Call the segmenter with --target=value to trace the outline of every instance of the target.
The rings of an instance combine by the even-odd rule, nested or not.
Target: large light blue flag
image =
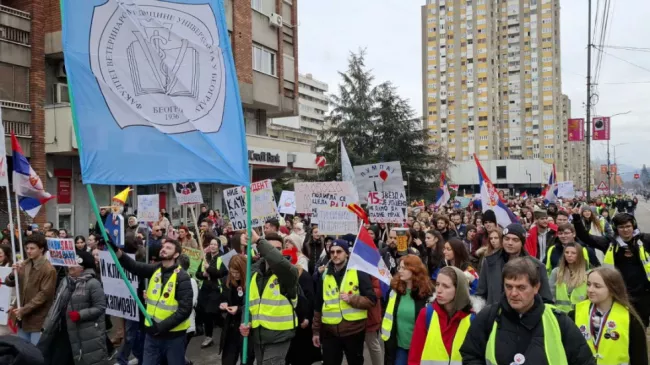
[[[122,185],[195,181],[247,185],[249,181],[247,151],[241,103],[222,1],[216,0],[62,0],[64,57],[70,87],[84,183]]]

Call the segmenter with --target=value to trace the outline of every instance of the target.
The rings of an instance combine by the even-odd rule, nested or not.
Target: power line
[[[627,60],[614,55],[607,52],[600,48],[596,47],[593,48],[595,48],[599,51],[609,56],[617,59],[626,63],[627,63],[632,66],[636,67],[645,71],[650,72],[650,69],[644,67],[636,64]]]
[[[650,52],[650,48],[637,47],[627,46],[623,46],[603,45],[595,45],[595,47],[606,48],[621,50],[631,51],[646,52]]]
[[[600,85],[620,85],[639,84],[650,84],[650,81],[631,81],[627,82],[602,82],[598,84]]]

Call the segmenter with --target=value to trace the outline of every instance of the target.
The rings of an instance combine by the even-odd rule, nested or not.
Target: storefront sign
[[[250,164],[257,165],[280,166],[287,166],[287,152],[268,148],[257,148],[253,149],[248,149],[248,159]]]
[[[57,204],[71,204],[71,179],[67,178],[59,177],[57,180]]]

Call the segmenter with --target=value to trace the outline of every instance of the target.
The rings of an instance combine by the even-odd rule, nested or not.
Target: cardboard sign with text
[[[396,223],[400,224],[404,223],[406,216],[407,203],[406,196],[403,191],[370,191],[367,196],[368,204],[368,213],[370,222],[375,223]]]
[[[106,314],[134,321],[139,321],[138,308],[136,302],[130,293],[121,277],[113,259],[111,255],[108,251],[99,251],[99,257],[100,261],[99,266],[100,272],[106,300]],[[133,288],[137,291],[138,285],[138,277],[135,275],[125,270],[125,273]],[[133,260],[135,255],[128,254]]]
[[[11,303],[11,299],[12,287],[6,286],[3,282],[0,286],[0,325],[7,325],[8,321],[8,309]],[[0,267],[0,282],[4,281],[5,278],[11,273],[12,269],[11,267]]]
[[[368,192],[375,191],[392,191],[404,193],[404,181],[400,161],[393,161],[391,162],[384,162],[366,165],[354,166],[355,179],[360,199],[360,204],[366,204],[367,200]]]
[[[77,266],[75,245],[74,244],[74,240],[70,238],[63,239],[55,238],[47,238],[48,252],[48,258],[51,264],[55,266]]]
[[[251,191],[252,227],[261,227],[269,218],[277,218],[278,214],[272,187],[272,181],[269,179],[251,183]],[[224,197],[228,210],[229,217],[235,230],[246,229],[246,187],[240,186],[224,190]]]
[[[337,195],[350,197],[354,196],[354,185],[348,181],[333,181],[331,182],[317,182],[295,183],[294,186],[295,190],[296,210],[297,213],[312,214],[312,193],[332,193]],[[358,203],[355,201],[348,201],[348,203]]]
[[[336,235],[355,234],[359,229],[357,220],[359,219],[355,214],[346,208],[327,207],[318,208],[319,224],[318,222],[319,233],[326,235]]]
[[[152,194],[150,195],[138,195],[137,198],[138,205],[137,206],[137,218],[139,222],[154,222],[158,221],[159,215],[159,199],[160,199],[158,194]]]

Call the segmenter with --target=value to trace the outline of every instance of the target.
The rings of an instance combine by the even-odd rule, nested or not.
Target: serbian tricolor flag
[[[443,171],[441,176],[440,189],[438,190],[437,197],[435,205],[435,207],[440,207],[445,205],[450,199],[450,194],[446,178],[445,172]]]
[[[525,200],[526,199],[528,199],[527,191],[525,191],[521,193],[521,198]]]
[[[12,142],[13,160],[13,189],[17,196],[20,208],[26,213],[33,218],[38,214],[40,207],[55,197],[44,190],[43,184],[40,178],[32,168],[24,154],[20,145],[13,131],[11,134]]]
[[[477,166],[478,172],[480,191],[480,196],[482,211],[492,210],[497,218],[497,222],[500,226],[505,227],[510,224],[518,221],[516,217],[508,207],[500,198],[498,192],[491,182],[480,163],[475,153],[474,156],[475,162]]]
[[[555,164],[553,164],[553,169],[549,177],[549,182],[544,190],[543,194],[545,204],[557,202],[558,186],[556,170]]]
[[[350,254],[347,269],[355,269],[359,271],[364,272],[375,277],[379,280],[383,290],[384,296],[390,287],[391,276],[390,271],[381,257],[379,250],[370,236],[367,230],[362,224],[354,245]]]

